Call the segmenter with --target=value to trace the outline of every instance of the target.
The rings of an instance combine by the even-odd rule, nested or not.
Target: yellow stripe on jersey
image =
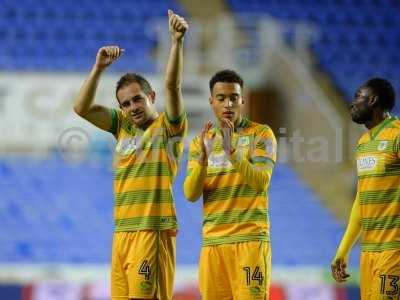
[[[268,126],[252,122],[245,118],[242,118],[237,129],[232,138],[236,146],[235,157],[228,157],[223,150],[221,133],[219,128],[213,128],[207,134],[209,148],[208,155],[208,163],[207,167],[202,166],[197,162],[200,154],[199,135],[192,142],[189,149],[188,169],[184,187],[186,195],[190,195],[190,200],[194,201],[197,196],[200,182],[203,196],[203,246],[259,240],[264,241],[269,241],[268,197],[267,192],[270,178],[276,158],[276,140],[272,131]]]
[[[112,126],[110,131],[117,139],[113,162],[114,174],[114,195],[115,199],[114,208],[115,231],[130,231],[150,229],[154,230],[177,229],[177,224],[172,189],[173,180],[177,173],[178,163],[183,151],[183,139],[187,130],[187,120],[185,115],[173,122],[169,121],[167,116],[163,113],[144,131],[134,126],[128,119],[122,111],[112,110]]]
[[[390,117],[379,124],[361,137],[358,143],[356,152],[358,179],[358,193],[360,206],[362,233],[362,251],[380,251],[400,248],[400,170],[399,145],[400,139],[400,121],[394,117]]]

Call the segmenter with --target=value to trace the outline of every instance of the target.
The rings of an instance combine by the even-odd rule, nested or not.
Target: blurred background
[[[363,129],[350,123],[347,106],[358,86],[374,75],[385,77],[398,89],[400,85],[400,3],[395,0],[137,0],[73,0],[65,1],[43,0],[0,0],[0,299],[47,300],[53,299],[72,300],[109,299],[109,268],[113,227],[112,212],[113,207],[111,162],[114,144],[113,137],[96,129],[72,113],[72,103],[84,79],[94,62],[97,49],[105,45],[118,45],[126,50],[122,58],[109,68],[102,78],[96,102],[117,108],[114,89],[118,78],[126,72],[139,72],[148,78],[156,92],[158,109],[163,110],[163,75],[169,47],[167,8],[186,17],[191,27],[185,41],[185,66],[183,91],[190,124],[190,135],[185,141],[186,147],[206,120],[213,119],[208,102],[208,82],[213,73],[224,68],[236,69],[243,77],[246,85],[246,113],[253,121],[270,124],[278,140],[278,159],[270,189],[270,210],[273,266],[271,296],[272,300],[359,300],[358,285],[359,246],[354,247],[350,261],[351,277],[347,285],[336,285],[330,277],[330,264],[344,230],[355,193],[356,174],[353,158],[354,148]],[[182,191],[186,162],[186,152],[175,183],[174,192],[180,226],[178,237],[175,300],[200,299],[197,287],[197,268],[201,239],[201,201],[193,204],[185,200]]]

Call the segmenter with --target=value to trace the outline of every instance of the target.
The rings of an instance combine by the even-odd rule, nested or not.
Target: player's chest
[[[206,141],[208,156],[208,169],[209,173],[217,175],[220,173],[224,173],[230,170],[233,170],[233,166],[224,148],[224,142],[222,136],[216,136],[212,141],[210,140]],[[231,143],[240,157],[249,157],[249,154],[253,151],[252,147],[253,143],[252,144],[253,137],[250,135],[234,135],[232,139]]]
[[[120,137],[117,142],[115,148],[115,155],[123,157],[131,156],[137,154],[146,155],[153,154],[164,148],[165,150],[166,140],[165,128],[159,128],[155,130],[144,130],[146,131],[136,130],[128,133],[124,132]]]
[[[356,154],[357,164],[357,170],[358,176],[371,175],[378,175],[383,174],[399,164],[399,158],[398,158],[394,143],[392,140],[374,140],[358,145]]]

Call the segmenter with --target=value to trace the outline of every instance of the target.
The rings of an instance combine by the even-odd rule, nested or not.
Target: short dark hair
[[[391,83],[387,80],[382,78],[372,78],[367,81],[364,85],[366,87],[370,88],[373,92],[374,94],[378,96],[378,100],[381,107],[386,110],[390,112],[393,108],[395,104],[395,92],[394,88]]]
[[[135,83],[139,84],[141,88],[144,92],[145,94],[149,95],[153,90],[149,82],[142,76],[136,73],[127,73],[124,75],[118,80],[116,88],[116,97],[118,101],[118,99],[117,94],[120,89],[129,85],[133,83]]]
[[[214,86],[217,82],[219,82],[238,83],[242,89],[244,84],[243,80],[239,74],[232,70],[226,69],[218,72],[211,78],[209,84],[209,85],[211,93]]]

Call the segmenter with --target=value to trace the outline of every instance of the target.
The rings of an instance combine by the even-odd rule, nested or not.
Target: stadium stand
[[[0,227],[8,229],[0,231],[0,258],[2,263],[50,263],[54,262],[75,263],[107,263],[110,258],[112,230],[112,173],[109,165],[103,162],[94,162],[86,161],[76,165],[69,165],[59,158],[54,158],[36,161],[31,159],[3,159],[0,163],[0,188],[2,195],[0,214]],[[273,263],[279,265],[293,266],[310,265],[323,267],[328,265],[343,231],[342,225],[322,206],[314,194],[302,182],[289,166],[281,164],[276,167],[270,191],[270,203],[271,231],[273,251]],[[193,204],[185,200],[181,191],[185,173],[185,160],[174,185],[174,192],[181,231],[178,235],[177,256],[177,264],[197,264],[201,241],[201,202]]]
[[[128,0],[122,0],[116,3],[110,0],[101,0],[94,3],[89,0],[76,0],[59,3],[50,0],[42,1],[38,6],[36,1],[24,0],[17,2],[9,0],[2,0],[0,14],[0,38],[2,45],[0,52],[0,70],[9,71],[86,71],[93,62],[93,57],[99,47],[109,44],[119,45],[127,50],[126,55],[132,63],[128,66],[121,63],[116,63],[111,70],[115,72],[120,71],[134,70],[140,72],[150,73],[155,71],[155,65],[151,58],[156,42],[153,30],[148,22],[154,18],[165,16],[168,8],[182,14],[182,8],[173,1],[149,1],[141,0],[133,2]]]
[[[378,76],[387,77],[396,87],[400,86],[400,60],[397,54],[400,44],[400,21],[397,17],[400,7],[398,1],[390,0],[325,0],[321,1],[309,0],[293,0],[275,1],[252,0],[248,1],[236,0],[227,0],[228,5],[236,15],[245,14],[264,14],[288,23],[299,22],[313,23],[319,32],[319,38],[313,43],[312,47],[322,69],[330,75],[334,84],[340,89],[348,101],[352,99],[355,89],[368,78]],[[252,18],[246,18],[250,23]],[[287,36],[290,38],[290,31]]]

